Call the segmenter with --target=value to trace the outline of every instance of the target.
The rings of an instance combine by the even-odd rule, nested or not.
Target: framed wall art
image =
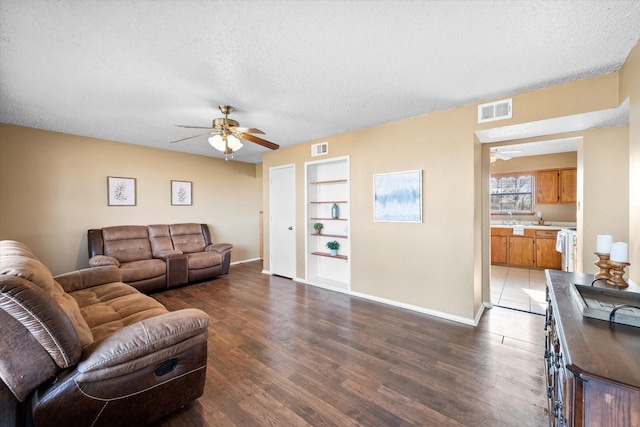
[[[374,221],[379,222],[422,222],[422,171],[419,170],[401,172],[380,174],[374,174]]]
[[[192,182],[186,181],[181,181],[171,180],[171,204],[177,206],[188,206],[192,205]]]
[[[108,192],[108,206],[136,206],[136,178],[114,177],[107,176]]]

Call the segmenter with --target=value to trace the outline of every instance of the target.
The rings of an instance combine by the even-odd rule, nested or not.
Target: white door
[[[294,279],[296,272],[295,213],[295,164],[270,168],[269,203],[270,223],[270,273]]]

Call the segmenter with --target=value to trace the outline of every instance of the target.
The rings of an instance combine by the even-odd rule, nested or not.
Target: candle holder
[[[594,264],[599,268],[599,272],[594,275],[595,279],[599,279],[603,278],[610,279],[611,277],[610,270],[611,268],[609,264],[610,254],[608,253],[601,253],[595,252],[595,254],[599,259]]]
[[[606,282],[608,285],[615,286],[618,288],[624,288],[628,287],[628,283],[623,278],[625,268],[630,265],[628,262],[618,262],[609,260],[608,263],[611,267],[611,278]]]

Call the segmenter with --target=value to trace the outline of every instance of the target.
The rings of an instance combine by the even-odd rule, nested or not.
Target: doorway
[[[269,168],[269,217],[268,222],[270,237],[270,265],[269,270],[271,274],[292,278],[296,276],[296,255],[295,210],[296,206],[295,183],[295,164]]]
[[[490,145],[490,155],[489,216],[491,233],[490,246],[490,300],[492,305],[540,314],[546,309],[544,268],[561,268],[554,232],[561,227],[577,227],[577,204],[557,198],[547,201],[538,197],[546,192],[540,188],[553,188],[557,196],[561,188],[560,172],[573,171],[575,177],[579,137],[565,138],[527,142],[513,141],[508,145]],[[514,237],[519,241],[512,243],[513,237],[503,237],[505,229],[516,225],[532,228],[523,231],[527,237]],[[538,179],[546,173],[558,177],[558,181],[546,187],[538,187]],[[543,229],[542,224],[553,228]]]

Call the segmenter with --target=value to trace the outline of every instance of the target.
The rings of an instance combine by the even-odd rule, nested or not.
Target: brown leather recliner
[[[153,422],[200,396],[204,389],[207,355],[208,316],[199,309],[187,309],[170,312],[154,299],[121,282],[121,271],[113,265],[75,271],[54,277],[23,243],[0,240],[0,377],[18,401],[24,402],[35,426],[94,426],[143,425]]]
[[[188,223],[184,224],[172,224],[168,226],[174,249],[177,249],[187,256],[188,264],[188,281],[193,282],[205,279],[222,274],[227,274],[229,270],[232,245],[228,243],[223,243],[213,244],[206,224]]]

